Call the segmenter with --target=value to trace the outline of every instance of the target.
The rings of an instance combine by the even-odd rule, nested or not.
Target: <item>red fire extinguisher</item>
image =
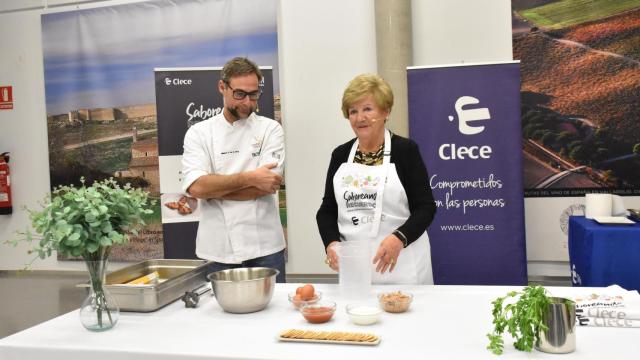
[[[10,183],[9,158],[9,152],[4,153],[0,154],[0,215],[6,215],[12,213],[12,204],[10,187]]]

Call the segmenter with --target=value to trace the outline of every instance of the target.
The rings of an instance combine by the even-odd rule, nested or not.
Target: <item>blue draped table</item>
[[[640,290],[640,224],[630,225],[602,225],[593,220],[587,219],[582,216],[571,216],[569,222],[569,236],[568,240],[570,263],[572,274],[572,281],[574,286],[590,286],[604,287],[616,284],[628,290]]]

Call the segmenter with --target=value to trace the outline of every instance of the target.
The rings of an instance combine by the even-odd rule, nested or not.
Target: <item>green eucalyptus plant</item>
[[[492,310],[494,329],[492,333],[487,334],[490,342],[487,348],[495,354],[502,354],[504,346],[502,335],[506,331],[515,339],[514,346],[517,350],[530,352],[538,340],[539,342],[540,333],[549,330],[544,321],[544,317],[551,302],[544,287],[536,285],[531,285],[526,287],[520,292],[515,291],[509,292],[505,297],[499,297],[492,302],[493,306]],[[517,302],[507,302],[509,298],[517,298]]]
[[[129,184],[121,186],[112,178],[94,182],[91,186],[85,186],[84,178],[80,178],[81,186],[61,186],[54,189],[50,200],[45,199],[41,210],[28,210],[35,234],[30,230],[21,233],[23,238],[10,241],[15,245],[23,239],[33,245],[29,252],[37,254],[36,258],[43,259],[51,255],[54,250],[63,255],[74,257],[81,257],[87,261],[95,261],[107,257],[110,246],[126,243],[129,239],[127,232],[137,235],[137,228],[145,225],[142,215],[154,212],[148,208],[156,202],[149,199],[149,194],[141,189],[132,188]]]
[[[61,186],[54,189],[50,200],[45,199],[40,210],[25,209],[29,212],[33,230],[18,233],[23,237],[9,241],[15,246],[21,241],[27,241],[31,246],[28,252],[37,254],[30,264],[38,258],[44,259],[56,251],[60,254],[70,257],[81,257],[85,260],[91,279],[91,291],[80,310],[81,318],[86,328],[95,331],[102,331],[113,327],[117,321],[117,308],[110,304],[109,296],[103,287],[103,282],[110,250],[112,246],[129,242],[129,233],[137,235],[137,228],[145,225],[143,215],[153,213],[150,207],[156,202],[149,199],[149,194],[141,189],[133,188],[128,184],[121,186],[112,178],[94,182],[91,186],[86,186],[84,178],[80,178],[81,186]]]

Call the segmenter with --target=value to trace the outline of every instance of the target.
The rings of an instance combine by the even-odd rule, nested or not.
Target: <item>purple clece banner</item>
[[[430,185],[438,207],[437,215],[428,230],[430,240],[434,282],[440,284],[524,285],[527,281],[525,238],[524,224],[520,111],[520,87],[519,62],[494,64],[468,65],[408,69],[409,111],[410,137],[418,143],[429,174]]]

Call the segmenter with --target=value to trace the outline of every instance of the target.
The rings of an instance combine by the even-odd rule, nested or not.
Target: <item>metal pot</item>
[[[569,353],[575,351],[576,347],[576,336],[575,331],[576,323],[575,302],[569,299],[556,297],[550,297],[551,302],[544,317],[544,322],[549,330],[540,332],[539,340],[535,345],[536,349],[544,352],[553,353]]]
[[[276,281],[276,276],[280,273],[277,269],[258,267],[251,268],[240,268],[224,270],[208,274],[207,279],[211,282],[213,292],[219,305],[226,311],[232,313],[248,313],[260,311],[266,307],[272,298],[274,288]]]

